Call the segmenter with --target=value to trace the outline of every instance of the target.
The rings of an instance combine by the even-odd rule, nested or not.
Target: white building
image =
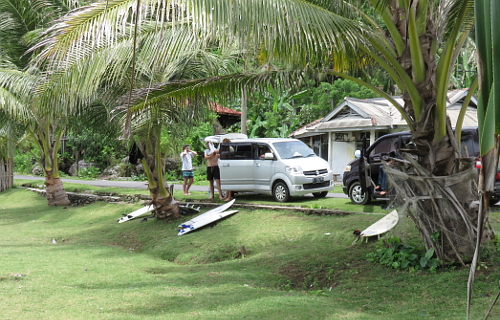
[[[371,144],[377,139],[385,134],[409,130],[408,126],[396,108],[385,98],[357,99],[347,97],[335,109],[323,118],[319,119],[304,127],[291,133],[290,137],[300,139],[312,147],[316,154],[329,162],[337,181],[341,180],[346,164],[354,159],[354,151],[361,148],[364,134]],[[464,99],[468,93],[468,89],[450,90],[447,96],[448,107],[447,112],[453,127],[455,125]],[[464,127],[477,126],[477,98],[472,98],[467,109],[463,124]],[[395,100],[402,105],[403,101],[400,96],[395,96]]]

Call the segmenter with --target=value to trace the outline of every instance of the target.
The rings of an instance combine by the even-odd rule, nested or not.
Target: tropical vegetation
[[[121,97],[115,112],[123,116],[124,138],[134,137],[133,128],[138,125],[147,144],[137,143],[146,161],[150,161],[148,172],[153,193],[171,203],[167,187],[162,185],[161,156],[156,152],[162,125],[177,122],[183,111],[192,108],[191,112],[202,109],[208,99],[227,99],[239,95],[242,90],[261,90],[266,93],[285,92],[287,87],[297,87],[308,76],[327,75],[346,78],[364,86],[393,103],[411,128],[416,148],[404,150],[418,157],[418,163],[427,177],[452,175],[462,168],[470,169],[471,164],[461,164],[456,160],[458,148],[452,126],[460,128],[461,122],[451,124],[446,115],[446,95],[455,71],[455,62],[468,38],[474,19],[474,4],[473,0],[425,1],[386,0],[356,1],[305,1],[283,0],[276,1],[150,0],[143,1],[116,0],[97,2],[71,12],[54,22],[30,49],[34,54],[30,66],[47,70],[52,76],[50,89],[40,101],[63,102],[66,108],[83,108],[94,103],[97,94],[106,93],[106,97]],[[435,198],[415,210],[433,212],[444,210],[452,216],[458,207],[460,214],[457,218],[467,225],[471,224],[466,201],[459,202],[460,197],[446,196],[449,205],[434,206]],[[446,260],[469,256],[471,240],[464,252],[457,251],[449,241],[447,228],[440,225],[441,246],[453,248],[452,254],[446,254],[427,236],[434,231],[422,229],[428,248],[433,247]],[[365,75],[375,69],[384,71],[389,85],[377,86]],[[262,72],[251,74],[242,67],[247,60],[258,61]],[[233,58],[229,64],[212,64],[212,56],[230,54]],[[284,136],[292,124],[282,123],[282,128],[273,134]],[[395,87],[405,103],[400,104],[391,97]],[[292,104],[278,97],[275,102],[291,110]],[[269,113],[255,118],[256,123],[270,121]],[[48,99],[63,91],[67,91],[55,101]],[[206,70],[217,65],[216,73]],[[467,238],[477,239],[473,231]],[[475,82],[470,82],[472,95]]]
[[[172,99],[183,100],[211,96],[225,97],[240,92],[243,87],[257,88],[269,85],[270,81],[297,85],[305,73],[324,73],[349,79],[364,85],[394,104],[410,127],[413,134],[415,149],[406,151],[418,156],[419,165],[431,175],[448,176],[457,171],[457,139],[451,129],[452,125],[460,128],[461,123],[451,124],[446,115],[446,96],[457,57],[473,26],[474,4],[473,0],[435,1],[383,1],[373,0],[369,2],[341,1],[295,1],[291,0],[271,1],[153,0],[138,2],[130,0],[96,2],[85,9],[74,11],[55,23],[32,49],[40,52],[34,61],[36,65],[46,65],[53,69],[64,71],[70,70],[90,56],[94,57],[106,52],[107,61],[113,61],[114,66],[101,61],[98,68],[86,68],[93,72],[86,77],[80,77],[77,95],[94,92],[101,84],[112,85],[119,82],[124,76],[116,70],[131,70],[130,82],[144,80],[139,76],[143,66],[140,61],[141,52],[151,53],[149,61],[160,62],[174,52],[161,46],[159,41],[146,41],[148,33],[155,34],[151,39],[175,39],[177,48],[195,44],[204,50],[216,41],[218,48],[237,46],[239,52],[258,59],[261,64],[280,66],[280,70],[249,76],[224,76],[207,81],[199,80],[171,83],[180,78],[150,77],[149,83],[159,83],[156,87],[150,86],[129,97],[138,98],[122,102],[129,112],[148,108],[159,103],[172,104]],[[384,70],[402,96],[404,104],[400,105],[388,92],[356,77],[357,73],[374,64]],[[439,208],[431,201],[414,210],[433,212],[443,210],[452,214],[458,207],[465,225],[470,225],[471,221],[466,209],[469,203],[460,203],[456,197],[446,197],[452,203]],[[441,253],[440,259],[447,260],[470,254],[471,240],[465,252],[460,252],[450,243],[446,226],[439,226],[443,237],[441,246],[454,248],[451,255],[443,253],[427,236],[432,230],[423,231],[426,245]],[[286,72],[307,67],[317,71]],[[183,32],[183,36],[172,37],[170,31]],[[468,239],[475,239],[477,235],[471,234]],[[116,53],[131,52],[121,56]]]
[[[0,57],[1,61],[0,70],[0,116],[3,120],[3,133],[9,133],[4,135],[11,142],[20,140],[23,135],[37,146],[38,150],[36,159],[43,171],[46,178],[46,185],[48,202],[49,206],[60,205],[70,205],[69,200],[60,180],[59,167],[59,150],[62,137],[67,127],[74,103],[49,83],[54,75],[51,70],[47,70],[42,66],[38,68],[30,65],[31,54],[25,53],[36,37],[51,23],[62,14],[84,4],[89,1],[37,1],[0,1],[0,10],[2,17],[2,22],[0,26],[0,35],[2,39],[0,47]],[[8,154],[12,164],[14,143],[10,143]],[[16,130],[4,130],[10,126]]]

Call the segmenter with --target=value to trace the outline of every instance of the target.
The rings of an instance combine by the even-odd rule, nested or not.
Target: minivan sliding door
[[[254,151],[251,143],[223,143],[220,148],[219,166],[221,175],[221,185],[223,190],[240,191],[249,191],[253,190],[254,183],[253,174]]]

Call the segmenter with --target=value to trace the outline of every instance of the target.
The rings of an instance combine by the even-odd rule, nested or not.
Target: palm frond
[[[155,23],[158,29],[189,22],[193,33],[202,39],[209,35],[216,35],[220,45],[238,38],[242,46],[251,39],[250,43],[258,45],[267,57],[295,63],[300,60],[311,65],[316,63],[330,61],[334,52],[355,54],[360,32],[365,32],[360,24],[314,5],[303,1],[283,0],[278,1],[248,0],[225,1],[203,0],[142,0],[140,10],[135,9],[136,0],[116,0],[112,1],[101,1],[73,11],[56,22],[44,35],[41,41],[30,50],[34,51],[41,50],[37,58],[39,63],[45,60],[69,63],[76,60],[90,51],[115,44],[120,37],[131,35],[131,22],[136,15],[141,26],[146,22]],[[294,51],[294,58],[288,53]],[[279,28],[275,27],[278,20]]]

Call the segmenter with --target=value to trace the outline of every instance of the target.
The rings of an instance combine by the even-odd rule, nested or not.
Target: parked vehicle
[[[221,175],[221,183],[223,188],[237,192],[253,192],[272,195],[277,202],[287,202],[291,197],[311,193],[316,197],[325,197],[333,187],[333,174],[327,162],[318,156],[304,143],[298,139],[275,138],[257,138],[253,139],[239,139],[231,140],[231,143],[221,143],[219,147],[219,164]],[[224,136],[205,138],[218,143],[223,141]]]
[[[383,135],[365,150],[364,156],[365,162],[364,174],[366,187],[362,186],[360,173],[362,164],[360,156],[347,165],[343,175],[343,192],[348,195],[353,203],[362,205],[370,203],[372,199],[383,198],[388,196],[384,194],[382,195],[375,187],[378,180],[379,172],[379,168],[382,162],[382,158],[386,157],[391,152],[398,153],[398,150],[407,147],[411,142],[412,134],[408,131]],[[461,138],[462,156],[467,157],[479,158],[479,144],[477,128],[463,128]],[[360,154],[359,149],[355,153]]]

